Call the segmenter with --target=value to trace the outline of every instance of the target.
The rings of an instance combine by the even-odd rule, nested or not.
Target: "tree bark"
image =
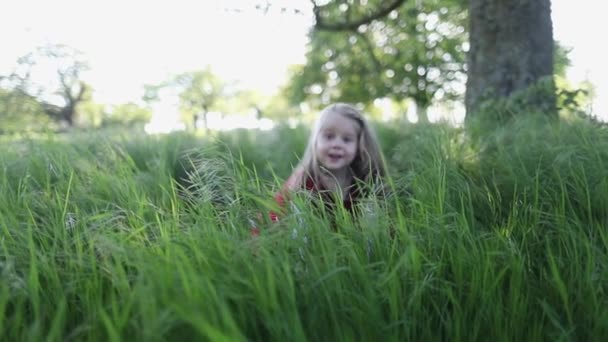
[[[468,119],[478,110],[481,103],[487,99],[506,98],[518,91],[526,89],[544,78],[549,79],[550,91],[530,94],[534,98],[527,101],[545,111],[555,113],[555,94],[552,81],[553,71],[553,52],[554,44],[552,28],[550,0],[469,0],[470,29],[470,50],[468,56],[468,73],[465,101]]]
[[[430,122],[428,116],[428,107],[426,106],[416,104],[416,114],[418,119],[418,123],[422,123],[425,124]]]

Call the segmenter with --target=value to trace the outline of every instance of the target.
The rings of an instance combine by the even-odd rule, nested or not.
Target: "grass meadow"
[[[158,136],[88,133],[3,140],[0,149],[0,338],[7,341],[410,341],[433,340],[470,341],[560,340],[601,341],[608,337],[608,129],[583,120],[551,122],[530,118],[512,122],[482,139],[471,139],[460,129],[445,125],[377,124],[377,131],[389,166],[391,194],[385,198],[371,198],[361,204],[361,216],[356,220],[341,210],[330,219],[303,198],[294,200],[292,210],[279,223],[259,222],[263,233],[254,239],[250,234],[251,220],[273,207],[272,195],[288,175],[307,143],[308,129],[282,126],[267,132],[235,131],[204,138],[183,133]]]

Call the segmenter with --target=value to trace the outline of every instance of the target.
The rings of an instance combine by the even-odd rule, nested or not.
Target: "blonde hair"
[[[306,181],[310,176],[315,184],[319,184],[321,172],[321,166],[318,161],[315,149],[320,132],[328,117],[333,114],[339,114],[356,122],[359,128],[357,143],[357,153],[350,167],[355,181],[362,181],[366,183],[374,183],[381,180],[386,174],[383,157],[375,134],[370,126],[364,117],[362,112],[352,105],[344,103],[335,103],[323,109],[312,130],[306,150],[295,172],[292,187],[296,188],[300,188],[304,186]]]

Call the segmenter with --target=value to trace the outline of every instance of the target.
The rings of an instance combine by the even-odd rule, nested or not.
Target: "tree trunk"
[[[207,116],[208,112],[205,108],[203,111],[203,122],[205,134],[206,132],[207,134],[209,130],[208,125],[208,120]]]
[[[74,121],[76,114],[75,105],[74,103],[70,103],[64,107],[61,111],[61,117],[63,121],[67,123],[70,128],[74,125]]]
[[[423,124],[429,123],[428,114],[428,106],[424,106],[422,105],[416,104],[416,115],[418,119],[418,123],[425,123]]]
[[[468,54],[468,76],[465,102],[467,113],[467,119],[479,109],[479,105],[486,99],[507,98],[519,90],[523,90],[547,77],[550,91],[532,92],[526,102],[546,112],[555,113],[555,94],[552,80],[553,72],[553,51],[554,45],[551,16],[550,0],[469,0],[470,31],[470,50]]]

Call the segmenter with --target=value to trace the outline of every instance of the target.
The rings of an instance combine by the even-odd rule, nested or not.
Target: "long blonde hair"
[[[386,176],[386,172],[384,164],[384,160],[375,134],[363,115],[362,112],[352,105],[344,103],[335,103],[324,108],[316,122],[310,136],[308,144],[303,157],[297,167],[292,184],[293,188],[300,188],[304,186],[306,181],[310,176],[316,185],[320,183],[321,168],[315,152],[315,149],[320,132],[329,115],[334,114],[339,114],[356,122],[359,127],[359,132],[357,142],[357,153],[351,165],[351,171],[355,181],[361,181],[369,184],[379,181]]]

